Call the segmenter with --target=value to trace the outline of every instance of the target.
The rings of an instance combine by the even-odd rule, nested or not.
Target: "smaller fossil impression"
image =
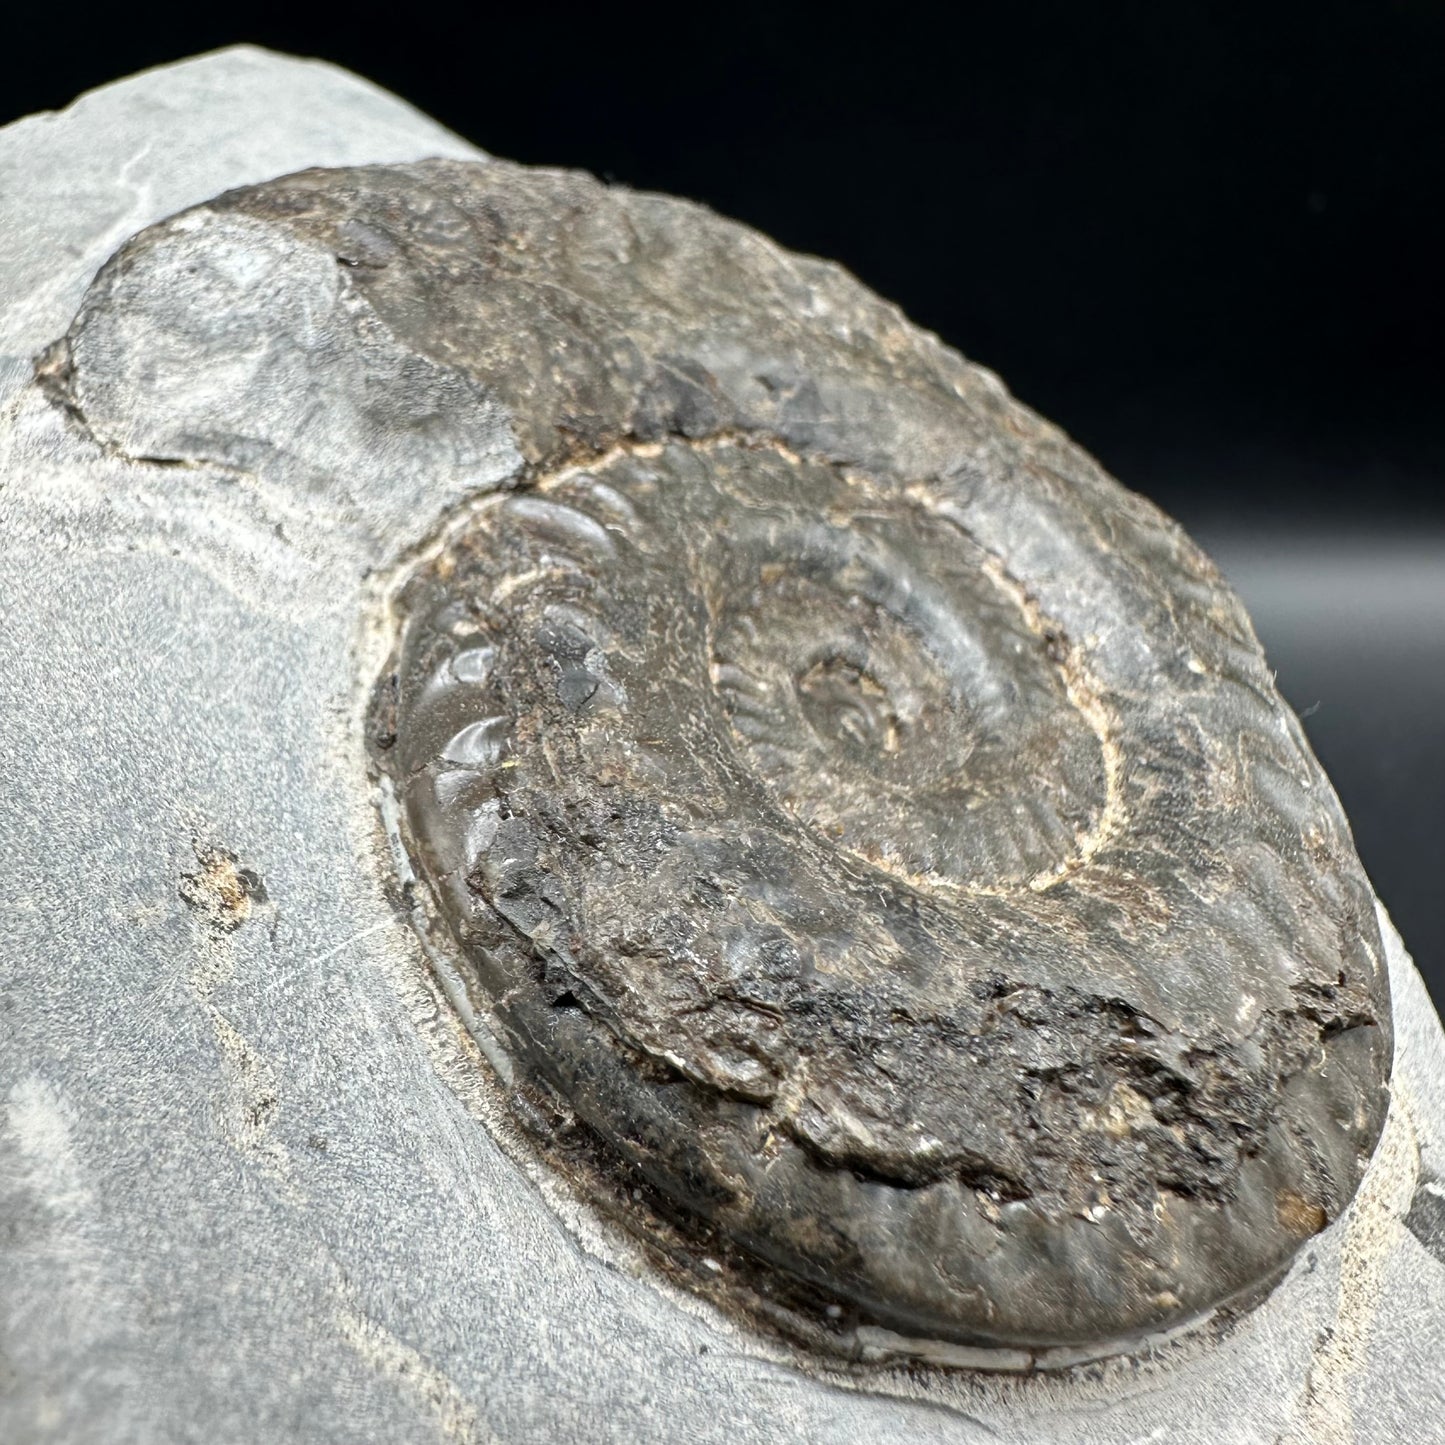
[[[514,486],[448,524],[397,591],[398,642],[372,709],[373,757],[400,797],[404,833],[443,936],[491,1009],[517,1097],[548,1151],[602,1201],[637,1197],[722,1270],[713,1289],[845,1352],[866,1335],[1041,1353],[1103,1353],[1260,1295],[1353,1195],[1384,1121],[1391,1047],[1388,989],[1372,902],[1336,800],[1273,683],[1238,600],[1180,531],[974,368],[832,266],[795,256],[695,206],[511,165],[439,163],[293,176],[212,204],[331,251],[353,296],[405,347],[477,385],[504,410],[525,463]]]

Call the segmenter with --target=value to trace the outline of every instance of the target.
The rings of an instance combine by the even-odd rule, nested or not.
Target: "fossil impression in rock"
[[[109,377],[132,375],[123,323],[164,275],[172,239],[201,225],[274,228],[331,253],[358,305],[457,388],[503,409],[523,460],[512,488],[447,519],[396,588],[396,652],[374,691],[371,753],[402,804],[403,832],[440,936],[487,1000],[518,1108],[558,1167],[645,1234],[659,1218],[709,1264],[712,1291],[843,1353],[870,1341],[943,1341],[1063,1360],[1110,1351],[1258,1296],[1353,1195],[1385,1119],[1391,1043],[1388,985],[1373,904],[1336,800],[1273,682],[1239,602],[1181,531],[973,367],[845,275],[687,203],[607,188],[579,174],[444,161],[299,175],[237,192],[142,234],[103,272],[67,341],[46,363],[53,387],[104,438]],[[446,387],[417,428],[448,427]],[[204,418],[171,445],[204,442]]]

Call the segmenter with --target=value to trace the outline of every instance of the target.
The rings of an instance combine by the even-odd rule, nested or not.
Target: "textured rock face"
[[[311,460],[336,435],[383,448],[399,424],[439,469],[466,458],[468,418],[499,396],[526,462],[520,493],[485,506],[409,583],[401,654],[379,693],[378,755],[403,795],[421,869],[489,996],[536,1112],[583,1122],[625,1185],[642,1181],[759,1264],[750,1286],[854,1351],[857,1327],[1033,1351],[1116,1348],[1264,1287],[1353,1196],[1385,1117],[1391,1044],[1388,987],[1372,902],[1337,806],[1226,585],[1175,528],[970,367],[831,266],[795,258],[693,205],[609,190],[580,175],[436,161],[409,167],[305,174],[239,193],[140,235],[104,270],[43,379],[99,439],[164,460],[206,455],[220,423],[252,410],[255,454],[215,458],[252,466],[280,446]],[[271,232],[308,241],[414,356],[395,377],[366,348],[310,350],[259,385],[242,351],[236,395],[218,418],[213,375],[197,402],[180,376],[213,314],[172,310],[179,272],[236,272]],[[320,369],[353,367],[370,378],[352,402],[299,439],[276,430],[262,403]]]
[[[0,1439],[78,1442],[209,1438],[666,1441],[1369,1442],[1439,1436],[1445,1044],[1417,974],[1381,914],[1396,1033],[1388,1123],[1351,1203],[1351,1166],[1372,1135],[1388,1025],[1370,915],[1333,802],[1275,701],[1236,603],[1175,531],[972,369],[839,274],[690,208],[508,166],[392,168],[290,178],[151,224],[232,187],[297,169],[468,151],[401,105],[338,72],[243,50],[144,77],[0,133],[0,754],[10,761],[0,839]],[[1205,1298],[1263,1270],[1340,1207],[1257,1307],[1078,1369],[1111,1328],[1152,1327],[1176,1307],[1067,1248],[1139,1221],[1150,1188],[1178,1206],[1128,1247]],[[496,847],[503,803],[558,888],[554,898]],[[832,1188],[866,1206],[824,1215],[816,1239],[768,1234]],[[976,1224],[977,1251],[918,1247],[930,1199],[943,1229]],[[795,1346],[697,1294],[706,1288],[834,1351]],[[890,1365],[923,1326],[952,1370]],[[773,1121],[771,1174],[744,1147],[747,1121]],[[1070,1303],[1058,1290],[1093,1270],[1084,1345]],[[1204,961],[1165,942],[1204,927],[1221,943]],[[605,947],[610,897],[642,952]],[[873,1016],[834,1005],[866,991],[891,1001]],[[1058,899],[1090,928],[1043,927]],[[986,1271],[1014,1285],[988,1318]],[[973,1293],[930,1263],[975,1269]],[[1261,907],[1290,897],[1303,925]]]

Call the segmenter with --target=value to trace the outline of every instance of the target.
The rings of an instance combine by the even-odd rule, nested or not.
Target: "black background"
[[[241,40],[328,58],[371,77],[497,155],[583,167],[615,181],[697,197],[794,247],[836,258],[967,354],[998,371],[1019,396],[1067,428],[1125,482],[1173,512],[1215,555],[1247,598],[1272,662],[1349,810],[1362,856],[1436,994],[1445,1002],[1445,770],[1437,743],[1445,716],[1445,438],[1441,405],[1445,324],[1445,5],[1428,0],[1305,3],[995,4],[937,6],[566,7],[518,3],[451,12],[423,5],[158,9],[60,7],[7,15],[0,95],[10,115],[65,105],[77,92],[149,65]]]

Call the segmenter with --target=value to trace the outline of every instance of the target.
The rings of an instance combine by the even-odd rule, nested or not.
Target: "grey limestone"
[[[333,69],[242,48],[137,77],[0,132],[0,739],[8,798],[0,824],[0,1438],[19,1441],[328,1440],[1334,1442],[1443,1439],[1438,1360],[1444,1347],[1445,1045],[1429,997],[1386,917],[1354,914],[1355,935],[1387,965],[1395,1026],[1388,1115],[1364,1109],[1352,1144],[1369,1166],[1341,1190],[1268,1297],[1207,1325],[1135,1338],[1128,1354],[1048,1371],[1001,1371],[966,1328],[927,1365],[848,1361],[769,1332],[658,1268],[654,1251],[550,1162],[513,1102],[520,1051],[460,970],[446,931],[415,927],[433,865],[414,845],[419,815],[376,769],[376,692],[421,576],[502,503],[489,499],[618,441],[606,427],[559,453],[548,417],[457,345],[431,344],[408,323],[450,302],[387,294],[375,281],[384,228],[356,225],[329,251],[273,178],[309,167],[366,167],[364,186],[441,173],[505,188],[511,175],[391,97]],[[686,367],[652,391],[664,461],[692,478],[709,426]],[[779,459],[803,491],[841,487],[829,438],[804,406],[778,423]],[[1326,909],[1362,890],[1326,785],[1301,762],[1305,810],[1344,880]],[[866,734],[891,724],[844,666],[808,683],[825,719],[841,691]],[[856,467],[926,475],[922,425]],[[981,531],[1035,520],[991,517],[960,471],[952,497]],[[985,372],[967,369],[980,405],[1034,424]],[[1054,868],[1052,844],[1029,833],[1002,870]],[[944,851],[888,866],[978,875],[979,861]],[[1097,790],[1088,737],[1076,739],[1077,793],[1087,816]],[[1363,998],[1385,1039],[1384,983],[1360,963]],[[1166,564],[1196,574],[1195,555],[1166,528]],[[801,826],[829,825],[822,793],[800,803]],[[1340,1067],[1377,1088],[1387,1060]],[[1128,681],[1127,639],[1098,663]],[[1054,697],[1068,680],[1046,670],[1030,686]],[[1076,454],[1038,422],[1054,460]],[[1156,526],[1127,505],[1115,525]],[[99,276],[113,252],[164,221]],[[439,206],[431,239],[450,245]],[[889,818],[871,829],[887,855]]]

